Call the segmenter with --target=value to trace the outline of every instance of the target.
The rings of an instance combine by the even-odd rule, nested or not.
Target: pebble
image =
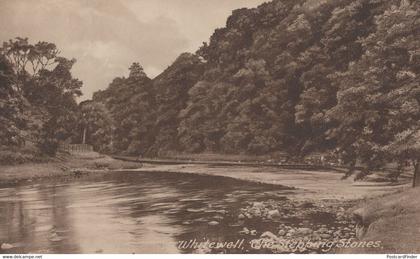
[[[312,234],[313,230],[312,232],[312,229],[308,228],[300,228],[296,231],[300,234],[303,235],[308,235]]]
[[[318,232],[321,233],[327,233],[328,231],[329,230],[325,227],[323,227],[319,229]]]
[[[274,244],[272,247],[273,250],[277,253],[290,253],[290,250],[286,248],[288,247],[282,244]]]
[[[266,238],[275,240],[279,238],[278,237],[272,233],[268,231],[266,232],[265,232],[259,237],[264,238]]]
[[[315,241],[320,241],[321,239],[320,235],[318,234],[313,234],[312,236],[312,240]]]
[[[51,237],[49,240],[52,242],[59,242],[63,240],[63,238],[57,236],[55,237]]]
[[[279,232],[262,231],[259,229],[258,235],[261,238],[255,240],[275,241],[271,250],[274,252],[286,252],[280,247],[275,246],[284,239],[286,241],[295,238],[299,238],[305,242],[330,241],[342,239],[354,235],[353,228],[349,224],[354,222],[347,219],[346,211],[341,208],[315,204],[303,204],[304,210],[297,210],[300,204],[294,205],[289,202],[280,202],[272,200],[261,202],[249,202],[246,208],[239,209],[238,221],[242,228],[246,218],[254,218],[275,223],[275,218],[282,219],[279,223],[277,230]],[[322,212],[335,214],[335,220],[333,225],[318,223],[311,218],[311,214]],[[257,230],[251,230],[244,227],[239,233],[253,236],[257,235]],[[310,247],[308,251],[307,249],[297,251],[298,253],[314,251]],[[283,219],[296,219],[301,221],[296,222],[294,221],[290,222],[287,220],[283,221]]]
[[[332,235],[326,234],[320,234],[319,236],[323,239],[329,239],[331,236]]]
[[[56,233],[54,231],[50,236],[49,240],[52,242],[59,242],[65,239],[61,237]]]
[[[283,230],[279,230],[278,235],[280,236],[284,236],[286,233],[286,231],[282,229]]]
[[[268,212],[268,216],[272,218],[277,218],[281,216],[280,212],[276,209],[277,210],[272,210]]]
[[[250,230],[245,227],[238,233],[243,234],[247,234],[247,236],[250,232]]]
[[[203,209],[197,209],[189,208],[188,207],[187,212],[194,212],[192,213],[202,212],[205,210]]]
[[[217,215],[212,218],[220,220],[224,219],[224,217],[219,215]]]
[[[207,223],[210,224],[208,225],[214,226],[219,224],[219,222],[215,221],[211,221]]]

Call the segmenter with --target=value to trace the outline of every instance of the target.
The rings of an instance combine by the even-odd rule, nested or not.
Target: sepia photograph
[[[273,255],[302,258],[332,255],[339,258],[417,259],[420,252],[420,0],[0,0],[0,259],[85,258],[132,258],[195,254],[200,258],[206,254],[225,257]]]

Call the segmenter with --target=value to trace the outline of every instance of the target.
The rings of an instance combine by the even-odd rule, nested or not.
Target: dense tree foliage
[[[54,44],[43,42],[30,44],[27,38],[17,38],[4,43],[0,50],[0,115],[1,125],[0,131],[2,148],[14,146],[19,147],[31,144],[37,147],[44,153],[51,155],[55,154],[60,141],[65,141],[73,136],[73,128],[76,124],[77,108],[76,97],[81,95],[82,82],[72,77],[70,70],[76,61],[59,56],[59,52]]]
[[[96,151],[103,152],[111,152],[113,143],[112,138],[114,134],[114,122],[105,106],[102,103],[90,101],[84,101],[79,104],[79,107],[77,128],[75,132],[73,142],[76,143],[81,143],[85,142],[93,146]]]
[[[21,144],[24,141],[21,137],[21,130],[25,125],[25,121],[22,110],[23,104],[23,100],[13,87],[13,83],[11,77],[13,76],[13,72],[12,67],[5,58],[0,56],[0,110],[1,108],[0,117],[0,145],[4,146],[17,145]]]
[[[151,80],[145,74],[141,65],[134,62],[130,68],[130,72],[127,78],[115,78],[107,90],[95,93],[93,99],[96,102],[104,103],[114,122],[114,133],[112,137],[112,145],[113,151],[125,151],[131,154],[140,154],[149,148],[153,139],[149,136],[154,134],[152,129],[154,121],[152,115],[152,108],[154,104],[154,100],[152,97]]]
[[[308,154],[315,151],[335,151],[345,163],[352,165],[359,160],[373,168],[381,164],[381,160],[389,159],[389,152],[373,146],[387,144],[397,133],[398,127],[382,133],[375,131],[376,136],[365,134],[371,125],[378,129],[388,123],[386,118],[379,117],[376,121],[373,117],[374,112],[367,107],[374,104],[368,99],[363,103],[345,91],[358,85],[372,91],[367,71],[389,64],[401,54],[402,63],[393,68],[400,77],[416,77],[415,69],[405,67],[410,63],[418,65],[415,43],[419,35],[415,0],[346,0],[330,1],[308,0],[276,0],[252,9],[238,9],[228,19],[225,27],[216,30],[208,43],[204,43],[195,55],[183,54],[185,62],[178,60],[162,74],[155,79],[130,84],[129,79],[117,78],[108,89],[97,94],[94,100],[105,103],[107,108],[115,119],[130,120],[117,122],[115,137],[124,139],[114,144],[115,151],[142,154],[155,154],[166,151],[266,154],[280,152],[287,152],[296,156]],[[390,71],[375,71],[376,77],[397,89],[407,84],[402,81],[392,80]],[[368,94],[359,91],[359,98],[368,98]],[[394,46],[392,40],[399,41],[400,47]],[[377,109],[382,109],[381,104],[377,104]],[[350,109],[350,114],[343,112]]]
[[[367,37],[359,40],[363,51],[361,58],[349,65],[348,70],[333,75],[332,79],[339,88],[338,95],[338,104],[328,112],[328,117],[334,122],[335,126],[329,133],[330,137],[335,138],[341,154],[350,153],[353,160],[361,161],[366,167],[364,174],[368,174],[370,170],[380,167],[387,162],[394,161],[401,164],[408,160],[412,160],[417,176],[419,172],[419,152],[420,86],[419,76],[420,72],[420,3],[416,1],[396,1],[383,15],[375,17],[376,30]]]

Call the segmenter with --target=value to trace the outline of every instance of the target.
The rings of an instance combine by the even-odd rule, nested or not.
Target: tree
[[[109,112],[106,108],[104,104],[92,101],[84,101],[79,104],[79,114],[77,131],[78,133],[75,137],[75,141],[80,144],[84,139],[86,143],[92,145],[95,150],[101,152],[110,152],[112,149],[112,140],[114,128],[114,123]]]
[[[419,2],[401,1],[399,5],[393,5],[381,15],[376,17],[375,22],[377,27],[376,31],[360,41],[363,47],[364,53],[360,60],[350,65],[348,71],[336,74],[333,79],[340,87],[338,95],[338,104],[329,111],[329,118],[337,123],[336,127],[330,131],[330,137],[335,138],[343,152],[350,149],[355,154],[354,159],[358,159],[367,166],[365,174],[374,168],[378,168],[388,162],[395,161],[400,163],[405,160],[413,160],[414,170],[414,184],[417,180],[418,170],[417,133],[420,116],[419,61],[420,41],[417,36],[420,30],[419,15]]]
[[[152,145],[154,136],[153,127],[154,122],[152,108],[154,104],[151,85],[151,80],[147,77],[139,63],[133,63],[129,69],[130,73],[128,78],[115,78],[106,90],[98,92],[94,94],[93,101],[104,104],[106,108],[109,112],[112,120],[114,129],[112,132],[112,152],[117,152],[137,155],[146,153],[149,147]]]
[[[7,88],[4,92],[9,104],[9,109],[13,108],[13,118],[19,118],[20,122],[17,130],[13,130],[19,135],[18,139],[24,139],[19,142],[22,146],[27,139],[37,144],[43,152],[54,155],[59,142],[69,138],[72,134],[72,129],[75,124],[75,116],[77,109],[75,98],[81,95],[82,82],[74,78],[70,71],[76,61],[57,56],[59,52],[54,44],[45,42],[39,42],[35,44],[30,44],[27,38],[17,38],[4,43],[0,51],[2,63],[9,67],[2,73],[6,76],[5,83]]]
[[[129,78],[136,79],[140,79],[146,77],[146,75],[144,71],[142,66],[137,62],[135,62],[130,66],[129,71]]]
[[[173,151],[180,150],[180,145],[178,135],[178,129],[180,121],[178,115],[182,109],[186,108],[188,99],[188,92],[197,81],[202,74],[203,65],[200,59],[195,55],[188,53],[182,53],[176,60],[176,61],[154,80],[152,86],[154,94],[155,104],[154,114],[155,122],[154,129],[155,135],[153,143],[148,152],[154,155],[168,151]]]
[[[410,161],[413,166],[413,187],[420,187],[420,77],[420,40],[418,36],[420,32],[420,3],[417,1],[410,1],[404,0],[397,6],[393,6],[386,12],[384,16],[378,18],[377,22],[378,26],[378,32],[367,40],[366,44],[371,48],[375,46],[374,41],[379,37],[385,38],[384,42],[376,43],[382,48],[375,48],[375,52],[371,51],[372,58],[376,58],[380,55],[387,55],[388,57],[385,64],[386,70],[382,76],[392,84],[387,94],[383,96],[383,101],[389,105],[387,111],[390,118],[386,130],[394,135],[389,144],[381,148],[386,152],[394,156],[396,161],[400,163],[404,163],[404,161]]]
[[[60,141],[64,141],[70,138],[74,135],[73,129],[77,123],[77,115],[78,109],[76,101],[76,97],[81,95],[82,82],[71,75],[71,67],[75,64],[76,60],[70,60],[60,57],[56,58],[57,66],[52,70],[42,70],[26,91],[30,102],[38,107],[43,109],[45,113],[44,122],[40,130],[40,139],[38,144],[43,151],[51,155],[54,155]]]
[[[40,71],[44,70],[56,64],[56,57],[58,56],[59,52],[54,44],[45,42],[39,42],[34,45],[30,44],[27,38],[16,37],[16,39],[12,39],[7,42],[3,42],[3,45],[0,49],[0,53],[12,66],[14,73],[13,81],[17,91],[21,93],[24,79],[29,75],[33,77],[37,75]]]
[[[26,125],[26,120],[23,114],[23,108],[24,100],[14,91],[12,78],[14,73],[11,64],[2,56],[0,56],[0,146],[20,146],[24,140],[22,137],[22,129],[24,129]]]

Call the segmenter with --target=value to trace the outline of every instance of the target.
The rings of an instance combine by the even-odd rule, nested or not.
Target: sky
[[[255,7],[268,0],[0,0],[0,43],[15,37],[28,37],[31,42],[46,41],[55,43],[60,50],[63,57],[70,58],[76,58],[77,62],[73,68],[73,75],[84,82],[82,90],[84,94],[83,99],[91,98],[92,93],[98,90],[106,88],[113,78],[128,75],[128,68],[132,62],[140,62],[148,76],[153,78],[166,68],[183,52],[195,52],[203,42],[207,42],[215,29],[225,26],[226,19],[234,9],[245,7]]]

